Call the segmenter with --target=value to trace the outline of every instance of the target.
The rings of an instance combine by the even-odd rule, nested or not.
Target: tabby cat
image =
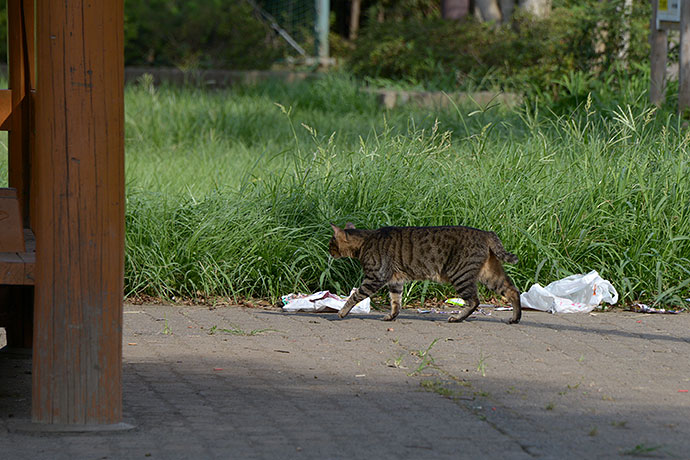
[[[421,227],[386,227],[375,230],[357,229],[350,222],[343,229],[331,224],[334,233],[329,245],[329,252],[334,258],[347,257],[358,259],[362,265],[364,276],[362,284],[347,300],[339,315],[343,319],[356,304],[375,293],[387,283],[390,293],[392,310],[382,319],[392,321],[398,316],[401,305],[401,296],[404,282],[414,280],[426,280],[451,283],[465,303],[460,313],[449,317],[449,322],[460,322],[467,318],[477,307],[479,303],[476,283],[479,281],[492,290],[506,297],[513,308],[513,314],[508,323],[519,323],[521,316],[520,293],[506,274],[501,262],[517,263],[517,257],[506,251],[496,233],[463,226]]]

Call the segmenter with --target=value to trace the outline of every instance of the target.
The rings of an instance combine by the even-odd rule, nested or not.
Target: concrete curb
[[[365,88],[364,91],[375,94],[380,105],[388,109],[405,104],[411,104],[416,106],[425,107],[447,108],[462,104],[473,103],[481,107],[486,107],[492,104],[496,103],[510,107],[518,105],[522,103],[522,96],[514,93],[498,93],[489,91],[461,92],[448,93],[437,91],[413,91]]]
[[[147,74],[152,76],[155,84],[163,82],[179,85],[184,85],[188,84],[212,88],[223,88],[238,84],[254,84],[272,79],[291,83],[318,78],[319,74],[308,72],[276,71],[244,71],[222,70],[191,70],[187,71],[176,68],[125,67],[125,83],[135,83],[143,76]]]
[[[162,68],[128,67],[125,70],[125,81],[130,84],[138,82],[145,75],[151,75],[153,84],[159,84],[163,82],[176,85],[190,85],[208,88],[225,88],[238,84],[255,84],[271,80],[275,80],[287,83],[293,83],[321,78],[324,74],[313,72],[273,71],[195,70],[186,71],[176,68]],[[420,107],[441,108],[447,108],[462,104],[475,104],[482,108],[495,103],[509,107],[513,107],[522,103],[523,98],[520,94],[485,91],[447,93],[439,91],[398,90],[363,87],[361,91],[375,95],[380,106],[390,109],[408,104]]]

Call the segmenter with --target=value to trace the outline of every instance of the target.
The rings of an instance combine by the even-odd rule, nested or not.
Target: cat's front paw
[[[394,321],[397,316],[390,313],[388,313],[381,319],[384,321]]]
[[[519,317],[518,319],[516,319],[512,318],[508,320],[507,324],[518,324],[520,321]]]
[[[465,318],[459,315],[452,315],[448,317],[448,322],[452,323],[457,322],[462,322]]]
[[[339,318],[342,319],[346,317],[349,312],[349,311],[350,310],[346,311],[343,309],[341,309],[338,313]]]

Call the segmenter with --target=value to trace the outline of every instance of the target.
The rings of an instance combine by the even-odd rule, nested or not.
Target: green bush
[[[247,69],[266,69],[284,53],[284,45],[265,24],[255,17],[253,10],[247,2],[228,2],[221,0],[151,0],[146,2],[125,0],[125,64],[130,65],[174,65],[185,67]]]
[[[439,89],[495,84],[505,87],[532,86],[542,90],[549,89],[556,98],[562,86],[554,82],[573,72],[594,72],[595,76],[617,64],[627,26],[622,13],[624,0],[554,0],[554,8],[549,19],[537,20],[524,14],[516,16],[511,25],[496,27],[471,20],[461,22],[440,20],[437,0],[382,0],[370,3],[361,32],[354,49],[349,42],[331,33],[333,55],[347,57],[348,65],[358,76],[400,80]],[[288,53],[285,43],[260,20],[247,2],[229,2],[222,0],[151,0],[146,2],[125,0],[125,65],[179,66],[185,68],[264,69]],[[647,0],[634,0],[629,22],[630,44],[627,52],[629,64],[646,61],[649,51],[647,40],[650,6]],[[0,1],[0,41],[6,43],[7,31],[6,3]],[[0,46],[0,59],[7,60],[7,49]],[[372,20],[385,12],[383,24]]]
[[[124,49],[125,47],[125,65],[175,66],[196,68],[265,69],[285,54],[285,44],[258,18],[247,2],[229,2],[221,0],[151,0],[147,1],[125,0]],[[6,2],[2,1],[0,5],[0,43],[7,43],[7,25]],[[7,46],[0,46],[0,62],[7,62]]]
[[[349,68],[358,76],[403,80],[411,83],[428,82],[443,89],[461,88],[475,85],[488,74],[494,76],[488,81],[497,81],[503,86],[524,88],[528,85],[557,92],[562,87],[554,82],[572,72],[605,72],[621,61],[619,57],[626,25],[620,12],[623,1],[601,2],[589,0],[585,2],[562,2],[547,19],[540,20],[524,13],[516,15],[511,25],[499,26],[470,19],[462,22],[448,21],[435,17],[420,18],[416,17],[369,24],[362,32],[348,63]],[[650,12],[648,3],[637,0],[633,4],[629,30],[630,36],[627,62],[633,63],[643,61],[648,55],[647,32]]]

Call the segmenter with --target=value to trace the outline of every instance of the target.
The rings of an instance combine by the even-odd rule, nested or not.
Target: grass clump
[[[382,113],[371,96],[358,91],[355,80],[339,75],[291,86],[272,83],[220,91],[140,85],[126,88],[127,223],[125,280],[127,295],[190,296],[278,297],[289,292],[328,289],[345,295],[360,282],[360,268],[353,262],[328,258],[329,222],[343,224],[348,220],[363,228],[390,225],[466,225],[497,231],[507,249],[521,257],[519,264],[506,267],[520,289],[595,269],[618,289],[623,301],[641,300],[679,307],[690,294],[690,137],[676,116],[647,107],[639,95],[612,106],[586,101],[568,111],[551,112],[548,105],[534,101],[514,111],[492,106],[439,110],[404,108]],[[416,283],[406,293],[407,298],[435,295]],[[450,293],[449,287],[433,287],[440,294]]]

